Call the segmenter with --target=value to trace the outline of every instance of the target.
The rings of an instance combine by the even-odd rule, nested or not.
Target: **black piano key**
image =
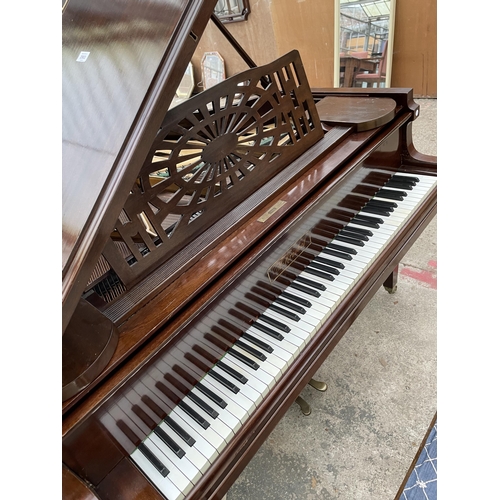
[[[261,367],[257,363],[252,360],[238,351],[229,348],[228,353],[229,354],[237,359],[246,365],[254,370],[257,370]]]
[[[279,321],[264,314],[262,314],[259,318],[260,321],[263,321],[268,324],[281,331],[288,333],[291,331],[290,327],[283,323]]]
[[[221,408],[223,409],[227,406],[227,402],[222,398],[220,397],[210,389],[200,382],[195,387],[206,396]]]
[[[290,319],[297,322],[300,321],[300,317],[296,314],[274,304],[269,304],[269,309]]]
[[[370,216],[358,213],[358,214],[354,215],[356,216],[352,219],[358,219],[363,221],[370,222],[377,224],[383,224],[384,220],[377,217]]]
[[[369,228],[379,229],[381,224],[384,222],[380,219],[378,219],[382,222],[375,222],[370,220],[364,219],[362,215],[359,214],[353,218],[352,222],[365,227],[371,227]]]
[[[242,338],[250,342],[266,352],[271,353],[275,350],[268,344],[264,342],[250,334],[246,332],[242,334],[241,338]]]
[[[218,373],[213,371],[214,370],[210,370],[209,369],[208,374],[209,375],[235,394],[239,392],[240,390],[237,386]]]
[[[186,361],[181,358],[179,361],[187,369],[185,369],[177,363],[173,365],[173,371],[185,381],[186,381],[189,387],[193,387],[197,384],[199,379],[199,375],[194,372],[189,373],[185,370],[193,369],[189,364],[185,365]]]
[[[178,404],[178,408],[179,407],[184,410],[186,414],[188,414],[191,418],[193,420],[204,429],[206,429],[211,426],[210,425],[208,421],[207,421],[191,407],[181,400]]]
[[[132,405],[132,410],[146,425],[149,429],[153,429],[156,425],[158,423],[154,421],[139,405],[135,404]]]
[[[411,181],[415,183],[414,185],[420,181],[418,177],[408,176],[404,176],[396,174],[392,176],[392,179],[397,180]]]
[[[314,268],[325,272],[330,274],[331,275],[339,275],[340,271],[336,268],[327,265],[323,263],[315,262],[317,261],[313,261],[308,265],[312,268]]]
[[[333,250],[337,250],[341,252],[353,255],[357,255],[357,251],[354,249],[333,243],[329,243],[328,245],[327,243],[327,248],[329,248]]]
[[[173,431],[191,447],[196,443],[195,439],[193,438],[169,416],[166,416],[163,420]]]
[[[320,262],[331,268],[336,269],[345,269],[344,263],[343,265],[342,262],[337,262],[336,260],[326,259],[328,258],[317,256],[319,257],[315,257],[314,262]]]
[[[334,278],[335,279],[333,275],[322,270],[310,264],[306,269],[305,267],[304,272],[321,278],[330,281],[334,281]]]
[[[300,305],[308,308],[312,307],[312,306],[311,302],[306,299],[299,297],[288,292],[283,292],[281,296]]]
[[[290,287],[303,292],[314,297],[321,297],[320,293],[316,290],[302,285],[301,284],[296,282],[292,282],[291,284],[290,282]]]
[[[149,461],[158,471],[164,478],[169,474],[169,470],[166,467],[154,454],[144,443],[140,443],[138,448],[142,453]]]
[[[182,458],[185,454],[185,451],[160,427],[156,427],[153,432],[160,438],[162,442],[168,446],[178,458]]]
[[[390,214],[390,213],[394,212],[394,207],[390,206],[386,206],[379,202],[379,200],[370,200],[365,206],[364,208],[370,207],[374,209],[379,209],[379,210]]]
[[[226,373],[242,384],[246,384],[249,380],[243,375],[236,370],[235,370],[222,361],[219,361],[216,366],[217,366]]]
[[[213,418],[216,419],[219,415],[220,414],[203,400],[196,395],[191,392],[186,395],[190,398],[190,399],[202,409],[209,415]]]
[[[116,421],[116,423],[117,427],[121,430],[124,435],[128,438],[133,445],[137,447],[140,443],[142,439],[138,437],[135,432],[130,429],[130,427],[122,420],[120,419]]]
[[[258,322],[256,322],[251,325],[264,333],[279,341],[283,340],[284,336],[276,332],[270,328]]]
[[[345,229],[352,233],[355,233],[369,237],[373,236],[373,232],[370,230],[364,228],[356,227],[351,225],[347,225]]]
[[[336,250],[327,247],[323,249],[323,252],[329,255],[331,255],[340,258],[344,260],[352,260],[352,255]]]
[[[340,232],[339,235],[354,239],[360,241],[364,242],[369,241],[369,237],[366,235],[359,233],[355,231],[351,231],[350,228],[346,228]]]
[[[262,361],[266,361],[267,357],[261,352],[251,346],[240,340],[236,340],[235,345],[239,346],[239,347],[255,357]]]
[[[290,310],[294,311],[301,314],[305,314],[306,310],[301,306],[294,303],[286,300],[278,296],[275,300],[276,303],[278,303],[283,306]]]
[[[298,282],[309,287],[311,287],[317,290],[325,291],[326,290],[326,286],[322,284],[301,276],[297,276],[296,279]]]
[[[376,215],[379,215],[389,217],[391,213],[387,210],[380,207],[375,206],[371,206],[367,204],[367,205],[363,207],[361,211],[364,212]]]
[[[404,191],[411,191],[413,188],[412,184],[394,181],[388,181],[384,186],[384,187],[401,190]]]
[[[405,196],[407,196],[407,194],[403,191],[394,190],[380,189],[376,194],[377,197],[401,201],[403,201]]]
[[[380,208],[392,209],[391,211],[399,206],[396,202],[395,202],[383,200],[377,200],[373,199],[368,202],[368,203],[372,205],[382,207]]]

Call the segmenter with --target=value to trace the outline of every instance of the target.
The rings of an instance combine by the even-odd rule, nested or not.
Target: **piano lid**
[[[217,0],[114,0],[103,2],[96,0],[70,0],[64,5],[62,20],[62,174],[63,186],[62,207],[63,331],[69,320],[98,257],[110,233],[162,120],[213,10]]]

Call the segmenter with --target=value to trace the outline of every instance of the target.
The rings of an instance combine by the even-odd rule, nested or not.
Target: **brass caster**
[[[302,397],[298,396],[295,401],[299,406],[302,412],[305,416],[307,416],[311,414],[311,408],[310,406]]]
[[[390,294],[392,294],[396,293],[397,289],[397,285],[393,287],[390,287],[384,286],[385,290]]]
[[[308,383],[310,386],[317,390],[322,392],[326,391],[328,387],[326,383],[319,381],[318,381],[314,379],[310,379],[310,380]]]

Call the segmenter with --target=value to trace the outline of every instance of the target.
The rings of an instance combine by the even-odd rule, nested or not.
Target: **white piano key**
[[[185,454],[183,458],[185,457],[203,474],[208,468],[210,464],[209,460],[194,446],[189,446],[167,423],[162,420],[158,426],[165,431],[180,447],[184,450]]]
[[[234,351],[238,352],[252,361],[258,364],[261,370],[265,371],[267,373],[272,377],[276,379],[282,376],[283,372],[282,368],[286,367],[285,363],[275,357],[269,358],[273,355],[268,353],[267,357],[264,361],[254,356],[241,347],[235,344],[232,348]],[[280,367],[273,363],[277,363],[280,362]]]
[[[151,463],[142,453],[139,449],[136,449],[130,456],[136,464],[166,498],[170,500],[182,500],[185,496],[172,482],[169,477],[163,477]]]
[[[144,442],[151,449],[149,442],[153,443],[162,454],[156,454],[160,460],[164,463],[171,473],[174,469],[184,476],[189,482],[193,484],[200,479],[202,475],[199,469],[188,459],[186,455],[180,458],[163,442],[159,436],[152,432]],[[176,483],[171,475],[171,480],[176,484],[183,493],[188,493],[180,488],[180,484]],[[187,483],[185,487],[189,486]]]
[[[211,427],[208,428],[220,435],[227,444],[234,435],[234,431],[222,420],[218,418],[213,418],[200,406],[199,406],[187,396],[181,400],[193,409],[197,413],[208,422]]]
[[[235,379],[229,375],[218,366],[214,366],[212,369],[213,371],[228,380],[241,390],[239,391],[249,398],[253,403],[257,405],[262,401],[263,397],[260,393],[248,384],[243,384],[239,382]]]
[[[224,362],[248,378],[247,384],[242,384],[216,366],[212,369],[241,389],[237,395],[206,374],[200,381],[227,402],[227,407],[222,409],[195,387],[193,392],[225,418],[224,424],[227,429],[237,429],[254,410],[271,387],[275,384],[312,337],[331,312],[341,303],[344,297],[371,265],[374,260],[397,233],[398,229],[416,209],[436,182],[436,178],[417,175],[421,180],[413,190],[406,190],[407,195],[402,202],[394,201],[399,205],[388,217],[366,212],[366,215],[383,221],[379,228],[368,228],[355,221],[349,222],[346,227],[369,229],[372,233],[362,247],[333,239],[332,243],[355,250],[357,254],[352,256],[352,260],[345,260],[322,251],[318,255],[345,265],[331,281],[312,274],[295,272],[309,280],[325,285],[326,291],[319,290],[320,297],[316,298],[292,287],[277,287],[295,296],[304,298],[311,303],[311,307],[305,308],[306,313],[296,313],[300,321],[289,318],[278,311],[255,304],[244,294],[251,292],[259,297],[259,293],[252,289],[252,284],[241,286],[230,300],[215,305],[203,322],[207,332],[211,332],[210,323],[217,324],[218,319],[223,318],[238,328],[271,346],[274,353],[263,352],[267,359],[262,361],[241,347],[234,345],[233,349],[259,365],[259,369],[255,370],[227,353],[219,354]],[[241,301],[257,311],[290,327],[291,331],[286,333],[260,319],[259,322],[285,337],[282,341],[275,339],[251,325],[234,318],[228,313],[228,309],[235,308],[236,301]],[[199,344],[214,355],[218,350],[203,335]],[[204,439],[205,430],[199,427],[187,431],[196,439]],[[189,405],[209,422],[211,417],[186,397]],[[171,416],[179,422],[185,422],[186,417],[176,407]],[[286,306],[264,297],[265,301],[286,310]],[[262,352],[259,347],[241,337],[241,341]],[[159,476],[163,479],[156,469],[149,474]],[[193,347],[186,344],[180,346],[180,352],[187,347]],[[384,187],[398,191],[406,191],[403,189]],[[186,451],[187,444],[178,443]],[[318,214],[316,223],[324,216]],[[210,366],[209,361],[203,360],[204,365]],[[188,428],[196,423],[186,424]],[[313,226],[315,218],[310,218]],[[279,259],[278,249],[275,258]],[[397,175],[406,175],[397,171]]]
[[[183,411],[181,416],[178,412],[171,411],[168,416],[195,440],[195,444],[193,445],[211,464],[219,454],[219,450],[214,446],[203,436],[197,431],[202,429],[196,424],[196,429],[191,422],[189,422],[184,418],[185,414]]]
[[[182,407],[177,406],[169,415],[170,416],[175,415],[181,418],[182,420],[190,425],[191,429],[195,429],[198,433],[198,435],[203,436],[204,440],[207,442],[220,453],[224,449],[227,444],[223,437],[212,429],[211,427],[204,429],[196,422],[192,419],[186,411],[181,408]],[[188,431],[190,434],[192,433]]]
[[[221,397],[223,397],[226,402],[232,402],[236,407],[235,416],[238,416],[238,411],[237,407],[242,408],[245,412],[250,414],[255,410],[256,406],[254,402],[249,398],[240,392],[234,393],[227,388],[217,380],[208,375],[203,379],[203,383]]]
[[[201,391],[195,387],[192,391],[194,395],[199,398],[207,404],[214,408],[218,413],[217,419],[220,420],[235,433],[241,428],[242,421],[246,417],[238,418],[236,417],[229,411],[228,406],[233,403],[228,401],[228,405],[226,408],[222,408],[217,405],[208,397]],[[243,415],[248,415],[247,413]]]
[[[186,495],[193,487],[193,484],[183,472],[179,470],[177,466],[171,461],[165,453],[165,449],[161,450],[156,444],[152,435],[145,439],[144,443],[159,460],[166,466],[169,471],[168,478],[179,490],[182,494]],[[198,473],[190,467],[188,462],[186,466],[190,473]]]
[[[248,379],[246,384],[253,388],[263,396],[265,396],[269,390],[269,384],[274,383],[274,378],[257,370],[255,371],[245,365],[235,358],[227,355],[221,360],[230,367]]]

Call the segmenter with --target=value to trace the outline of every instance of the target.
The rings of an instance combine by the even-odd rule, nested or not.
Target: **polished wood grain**
[[[63,108],[62,131],[62,206],[63,332],[66,327],[84,289],[89,276],[109,235],[183,75],[187,64],[215,5],[216,0],[169,0],[136,2],[131,0],[108,2],[71,0],[63,12],[62,27]]]
[[[238,284],[266,251],[278,244],[324,201],[332,196],[355,175],[363,178],[375,169],[387,175],[397,170],[436,175],[436,159],[415,154],[411,137],[411,123],[418,111],[407,90],[373,95],[390,96],[397,102],[396,117],[391,123],[369,131],[357,132],[352,128],[332,142],[290,186],[273,193],[257,213],[240,226],[237,233],[228,235],[199,260],[197,267],[185,272],[119,326],[120,342],[112,366],[83,394],[63,406],[63,460],[72,470],[95,486],[100,498],[112,498],[114,493],[125,499],[157,499],[157,493],[127,457],[142,436],[133,436],[123,442],[116,441],[102,422],[127,388],[141,376],[141,370],[159,354],[168,356],[169,348],[179,340],[188,338],[190,327],[214,304]],[[270,393],[190,493],[188,500],[214,499],[222,497],[294,400],[380,286],[388,280],[402,258],[436,213],[437,193],[436,187],[379,256],[369,272],[365,273]],[[286,202],[263,222],[259,221],[261,215],[269,211],[278,201]],[[314,96],[318,99],[330,95],[344,95],[323,90]],[[336,127],[326,127],[325,141]]]
[[[62,467],[62,497],[66,500],[99,500],[92,490],[78,477],[74,474],[64,465]]]
[[[368,130],[379,127],[389,122],[395,117],[396,107],[396,103],[393,99],[387,98],[356,97],[346,98],[332,96],[328,96],[319,101],[317,105],[318,112],[322,121],[333,124],[355,125],[357,131]]]
[[[332,129],[318,145],[318,152],[316,156],[309,151],[303,160],[308,168],[289,186],[284,185],[276,192],[269,191],[266,203],[244,224],[217,243],[216,247],[206,248],[201,260],[190,262],[189,269],[162,290],[139,310],[132,309],[134,313],[119,326],[120,339],[115,353],[105,370],[85,391],[64,403],[63,408],[64,413],[76,404],[91,388],[102,380],[120,363],[128,357],[165,324],[170,321],[175,314],[198,296],[212,282],[231,265],[237,263],[241,256],[285,216],[310,197],[311,192],[317,189],[335,173],[337,181],[341,181],[355,162],[342,165],[346,157],[352,156],[362,149],[364,154],[374,150],[388,131],[384,129],[355,133],[348,128],[340,129],[343,134],[339,134],[339,129]],[[398,118],[387,130],[396,130],[413,117],[412,111],[405,107],[400,107]],[[264,224],[257,220],[279,200],[285,201],[285,205]],[[393,156],[394,167],[399,166],[399,153]],[[400,147],[407,139],[402,140],[394,147]],[[330,133],[335,139],[329,139]],[[380,160],[387,162],[387,157]]]

